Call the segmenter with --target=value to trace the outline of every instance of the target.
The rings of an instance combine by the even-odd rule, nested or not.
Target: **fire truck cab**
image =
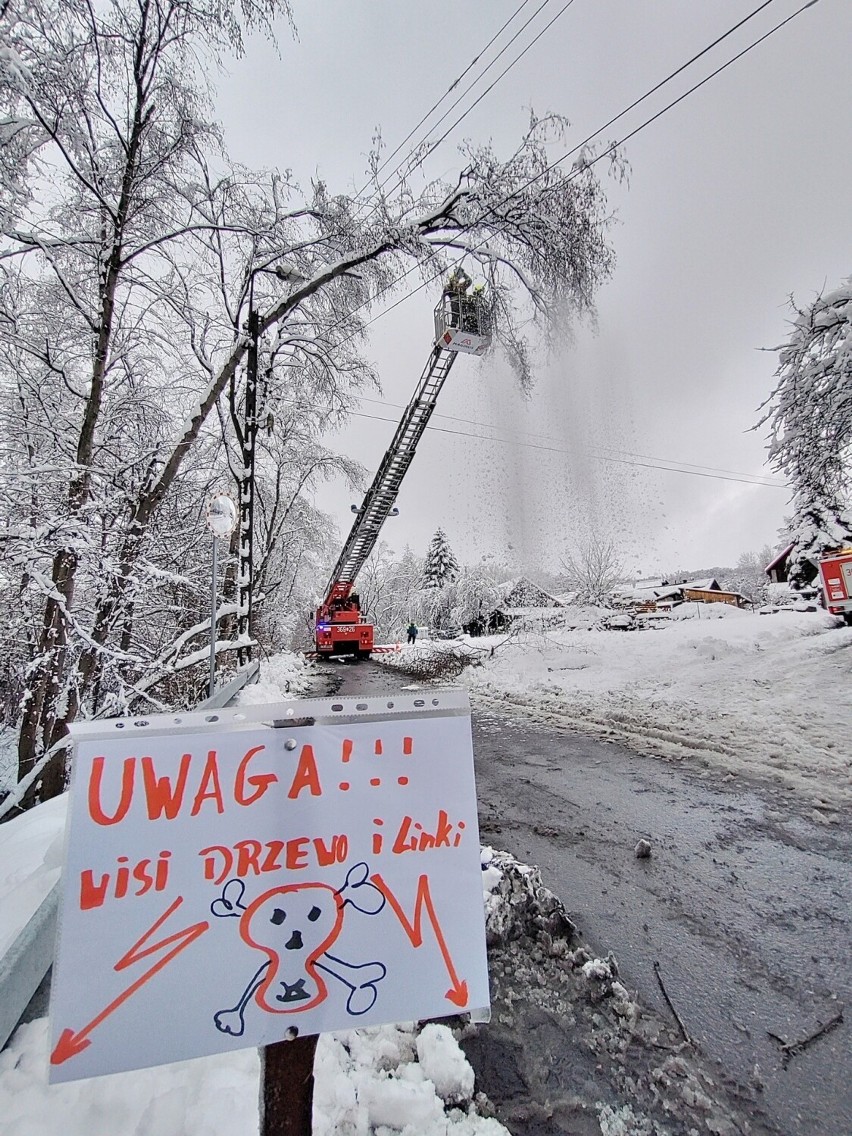
[[[821,559],[818,564],[820,581],[825,606],[830,613],[843,616],[848,623],[852,623],[852,547],[845,547]]]

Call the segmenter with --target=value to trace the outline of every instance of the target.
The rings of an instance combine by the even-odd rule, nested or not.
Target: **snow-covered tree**
[[[423,571],[424,587],[429,588],[441,588],[456,579],[459,571],[458,563],[443,530],[439,528],[433,536],[426,554]]]
[[[267,30],[288,5],[278,0],[29,0],[2,27],[0,118],[13,123],[0,140],[21,147],[24,163],[7,162],[0,222],[2,278],[0,401],[10,442],[2,469],[6,526],[0,544],[11,595],[18,595],[21,775],[32,769],[78,715],[193,700],[193,684],[174,685],[199,654],[204,499],[213,487],[245,471],[234,461],[250,303],[259,311],[265,418],[282,421],[288,402],[302,400],[304,436],[291,435],[293,447],[305,446],[284,486],[277,480],[281,451],[259,456],[268,527],[259,545],[260,586],[271,596],[289,521],[299,515],[309,531],[313,519],[298,503],[299,491],[329,468],[318,439],[325,422],[346,413],[360,384],[372,376],[358,349],[371,308],[412,271],[437,281],[462,256],[488,279],[495,306],[496,338],[527,388],[532,376],[528,327],[553,327],[555,316],[590,311],[595,289],[612,268],[605,197],[593,166],[551,167],[551,145],[568,127],[561,117],[532,118],[528,132],[506,160],[487,145],[464,144],[456,182],[433,181],[416,189],[407,174],[391,192],[381,189],[378,156],[372,158],[371,208],[316,181],[305,195],[288,174],[242,170],[228,160],[210,106],[209,62],[239,48],[244,28]],[[60,760],[46,771],[43,796],[61,789],[65,768]],[[29,185],[13,182],[11,169],[29,171]]]
[[[776,387],[763,406],[758,426],[769,425],[769,464],[787,477],[793,492],[792,550],[789,561],[789,579],[795,588],[812,581],[816,559],[852,539],[852,514],[849,504],[852,445],[852,277],[841,286],[818,297],[804,309],[796,308],[790,338],[780,348]]]
[[[357,589],[365,615],[375,624],[377,636],[382,640],[399,640],[412,619],[420,620],[419,599],[423,584],[423,558],[416,556],[408,546],[399,558],[395,558],[387,545],[382,541],[374,550],[358,577]]]
[[[464,627],[485,621],[500,604],[501,594],[498,586],[490,574],[482,570],[481,566],[468,567],[464,566],[455,580],[444,589],[450,604],[450,617],[453,627]]]
[[[772,546],[767,545],[759,550],[741,554],[735,567],[718,573],[717,577],[723,590],[739,592],[757,604],[766,603],[769,597],[768,586],[769,582],[764,569],[774,558],[776,553]]]
[[[586,539],[580,541],[561,558],[566,590],[577,593],[577,602],[609,606],[613,589],[624,577],[624,568],[616,543],[611,539],[594,532]]]

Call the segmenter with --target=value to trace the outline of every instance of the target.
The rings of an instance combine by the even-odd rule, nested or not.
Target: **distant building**
[[[623,586],[615,590],[612,595],[613,605],[639,613],[658,611],[669,611],[685,602],[722,603],[739,608],[752,607],[752,599],[738,592],[723,590],[715,578],[704,578],[689,581],[673,582],[662,580],[652,582],[640,581],[632,587]]]
[[[565,606],[561,600],[543,590],[527,578],[522,576],[498,585],[499,602],[493,610],[464,627],[465,632],[473,636],[504,631],[517,624],[532,625],[542,625],[553,621],[556,610]]]
[[[791,543],[779,552],[773,560],[766,566],[764,570],[771,583],[786,583],[788,578],[787,567],[789,556],[793,548],[793,544]]]

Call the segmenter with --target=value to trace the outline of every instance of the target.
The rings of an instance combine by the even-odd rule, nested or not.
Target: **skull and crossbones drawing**
[[[385,977],[386,967],[380,961],[352,964],[328,953],[341,931],[347,905],[367,915],[377,915],[385,905],[385,895],[370,881],[367,863],[353,865],[339,890],[318,881],[277,886],[263,893],[247,906],[243,902],[245,886],[241,878],[227,881],[220,896],[210,906],[214,916],[240,919],[240,937],[249,946],[267,956],[251,978],[235,1006],[214,1013],[214,1024],[219,1031],[241,1037],[245,1027],[244,1012],[252,998],[262,1010],[273,1013],[294,1013],[313,1008],[328,997],[324,975],[331,975],[348,989],[346,1009],[354,1017],[368,1012],[377,999],[377,984]]]

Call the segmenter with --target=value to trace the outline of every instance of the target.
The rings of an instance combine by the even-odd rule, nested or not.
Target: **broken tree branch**
[[[655,960],[653,966],[657,979],[659,985],[666,1002],[674,1017],[685,1042],[692,1047],[696,1049],[696,1044],[690,1036],[683,1022],[668,993],[662,978],[660,966],[659,962]]]
[[[829,1021],[820,1026],[810,1034],[796,1041],[790,1042],[785,1041],[782,1037],[771,1031],[767,1031],[768,1036],[779,1043],[782,1053],[782,1068],[786,1068],[791,1058],[800,1054],[816,1040],[828,1033],[843,1022],[843,1006]]]

